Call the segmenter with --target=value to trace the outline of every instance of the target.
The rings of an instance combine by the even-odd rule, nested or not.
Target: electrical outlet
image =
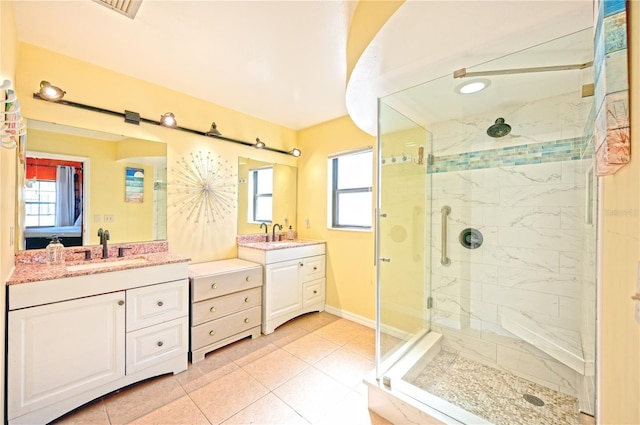
[[[95,215],[94,215],[93,219],[94,223],[99,223],[103,220],[102,219],[101,215],[97,214]]]
[[[105,214],[104,217],[104,222],[107,223],[113,223],[114,221],[114,215],[112,214]]]

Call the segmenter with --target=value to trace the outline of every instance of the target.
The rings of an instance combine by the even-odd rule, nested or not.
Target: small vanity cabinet
[[[263,274],[262,265],[238,259],[228,259],[189,265],[189,275],[191,286],[191,344],[190,355],[192,363],[203,360],[206,353],[249,336],[253,338],[260,336]]]
[[[166,373],[178,373],[187,369],[189,296],[187,273],[188,264],[184,262],[50,280],[45,280],[8,286],[7,403],[7,419],[9,424],[47,423],[67,412],[105,394],[139,381]]]
[[[261,249],[245,246],[238,246],[238,257],[265,265],[265,279],[263,299],[262,333],[267,334],[272,333],[276,327],[297,316],[314,311],[325,311],[325,242],[296,246],[292,244],[280,249]],[[278,241],[267,247],[278,247]]]

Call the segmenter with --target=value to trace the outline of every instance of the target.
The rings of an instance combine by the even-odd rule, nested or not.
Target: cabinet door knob
[[[122,300],[119,300],[118,303],[118,305],[122,306],[123,305],[126,303]]]
[[[250,282],[251,280],[251,276],[247,276],[245,279],[246,282]]]
[[[317,290],[314,290],[313,293],[316,294],[317,294]]]
[[[301,267],[305,265],[304,264],[303,262],[299,262],[299,264]]]
[[[161,307],[163,306],[163,301],[158,301],[157,304],[160,308]]]
[[[244,321],[244,323],[249,323],[249,318],[245,318]]]
[[[215,289],[213,290],[217,289],[217,285],[218,284],[214,283],[211,285],[211,289]]]
[[[318,269],[317,266],[314,266],[313,269],[316,270]]]
[[[212,329],[209,333],[210,336],[214,336],[215,335],[215,331],[213,330]]]
[[[216,311],[215,306],[211,306],[213,307],[210,307],[210,312],[213,313]]]
[[[246,297],[244,300],[245,303],[248,303],[249,301],[249,297]]]
[[[158,347],[162,347],[163,345],[163,341],[158,341],[157,344]]]

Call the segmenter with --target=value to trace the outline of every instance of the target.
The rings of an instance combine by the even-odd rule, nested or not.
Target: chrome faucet
[[[265,242],[268,242],[268,224],[267,224],[263,222],[263,223],[260,224],[260,228],[261,230],[264,225],[265,231]]]
[[[108,246],[107,242],[110,238],[110,235],[108,230],[104,230],[100,227],[98,231],[98,235],[100,238],[100,243],[102,246],[103,253],[102,254],[102,258],[104,259],[108,258]]]
[[[276,227],[279,227],[279,230],[281,230],[283,229],[282,225],[278,224],[274,224],[272,228],[272,241],[276,242],[276,238],[275,233]]]

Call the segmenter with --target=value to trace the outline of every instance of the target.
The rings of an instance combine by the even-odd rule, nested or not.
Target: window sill
[[[365,233],[369,233],[374,232],[372,228],[365,229],[361,228],[354,228],[342,227],[338,228],[332,227],[328,227],[328,230],[333,231],[339,231],[354,232]]]

